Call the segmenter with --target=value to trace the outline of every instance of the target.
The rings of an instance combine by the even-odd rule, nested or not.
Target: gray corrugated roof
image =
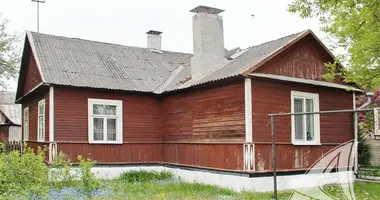
[[[191,79],[191,71],[190,60],[193,55],[183,53],[164,51],[162,53],[152,52],[146,48],[132,47],[73,38],[63,37],[31,32],[33,43],[43,76],[46,83],[69,86],[99,88],[117,90],[136,91],[160,93],[185,88],[204,83],[236,76],[258,63],[268,56],[298,37],[304,32],[294,34],[256,46],[241,50],[235,50],[233,55],[227,55],[234,60],[226,59],[220,63],[220,67],[203,77]]]
[[[40,63],[43,76],[46,83],[83,87],[101,88],[117,90],[122,90],[152,92],[167,79],[174,70],[181,65],[189,63],[192,55],[188,54],[165,51],[162,54],[149,51],[150,49],[96,42],[86,40],[41,34],[32,32],[32,34],[37,56]]]
[[[15,99],[15,93],[13,92],[0,92],[0,110],[12,123],[17,125],[21,125],[21,106],[20,104],[16,104],[14,103]]]

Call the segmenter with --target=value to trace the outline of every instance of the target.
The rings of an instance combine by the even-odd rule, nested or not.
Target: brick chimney
[[[216,8],[202,6],[198,6],[189,12],[197,13],[193,17],[193,57],[191,58],[191,62],[192,78],[200,77],[206,74],[210,71],[218,67],[218,63],[221,63],[225,56],[224,44],[223,21],[222,16],[218,15],[224,11]]]

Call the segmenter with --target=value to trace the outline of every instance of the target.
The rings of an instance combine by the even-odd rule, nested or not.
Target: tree
[[[10,34],[7,30],[8,19],[2,18],[2,16],[0,13],[0,90],[3,90],[7,88],[7,84],[4,80],[8,80],[11,78],[15,78],[17,74],[18,70],[18,67],[20,59],[20,53],[19,48],[17,45],[18,41],[18,37],[14,34]]]
[[[328,72],[324,78],[332,79],[338,75],[344,77],[345,81],[355,83],[365,89],[370,90],[380,87],[380,0],[294,0],[288,7],[289,12],[298,14],[303,18],[307,18],[314,17],[318,18],[322,27],[321,30],[332,36],[336,39],[336,45],[345,49],[345,53],[340,54],[337,61],[333,63],[326,63]],[[336,64],[340,62],[345,64],[345,68],[341,68]]]

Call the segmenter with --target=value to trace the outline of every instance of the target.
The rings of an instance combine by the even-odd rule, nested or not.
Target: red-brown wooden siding
[[[304,38],[287,49],[254,71],[256,73],[262,73],[280,75],[306,79],[313,80],[324,80],[322,76],[326,71],[324,64],[328,62],[332,62],[334,60],[315,39],[310,35],[309,35]],[[334,82],[342,83],[342,79],[337,78]]]
[[[203,88],[195,90],[188,90],[172,95],[165,96],[163,100],[161,112],[163,130],[163,137],[164,141],[188,140],[213,140],[244,141],[245,135],[245,120],[244,90],[244,80],[239,79],[233,82],[224,83],[212,88]]]
[[[270,152],[271,133],[270,122],[268,114],[273,113],[286,113],[291,112],[291,91],[297,91],[313,93],[319,93],[320,111],[326,110],[353,109],[353,101],[352,92],[348,92],[344,90],[293,83],[259,79],[252,79],[252,86],[253,134],[253,140],[256,144],[256,169],[261,170],[266,170],[271,169],[271,163],[269,158]],[[279,142],[277,154],[279,160],[278,169],[308,168],[321,155],[332,148],[331,144],[339,144],[353,139],[353,115],[350,113],[340,113],[336,114],[324,114],[320,115],[320,130],[321,146],[295,146],[291,144],[291,116],[276,117],[275,122],[276,142]],[[300,162],[300,164],[295,163]]]
[[[38,117],[38,102],[43,99],[45,99],[45,141],[49,141],[49,93],[47,90],[43,90],[45,91],[42,91],[37,94],[33,94],[23,101],[22,108],[22,119],[24,119],[24,114],[23,112],[24,108],[29,107],[29,141],[37,141]],[[24,137],[24,129],[22,129],[22,137]],[[24,120],[22,120],[22,123],[24,123]]]
[[[165,96],[161,104],[163,141],[171,143],[164,145],[164,162],[169,163],[216,168],[233,169],[235,170],[242,169],[243,159],[243,143],[245,139],[245,129],[244,80],[239,80],[220,84],[216,87],[203,88],[183,91],[179,93]],[[236,142],[241,144],[228,144],[228,142]],[[216,144],[207,144],[209,142]],[[187,141],[182,143],[180,141]]]
[[[70,156],[74,161],[78,155],[88,156],[93,159],[98,161],[98,163],[127,162],[157,162],[162,160],[162,144],[154,144],[162,142],[161,134],[160,111],[160,103],[158,99],[152,96],[112,92],[104,92],[98,91],[56,87],[54,93],[55,107],[55,139],[58,143],[57,148]],[[124,144],[120,145],[92,144],[88,144],[88,98],[102,99],[123,100],[123,140]]]
[[[145,95],[136,95],[123,93],[94,91],[69,88],[62,88],[56,87],[54,93],[55,104],[54,108],[55,112],[55,141],[65,141],[88,142],[88,98],[102,99],[119,100],[123,100],[123,142],[144,142],[161,141],[161,128],[159,106],[159,100],[151,96]],[[121,147],[118,145],[113,145],[117,148]]]
[[[29,45],[27,45],[28,50],[29,54],[28,60],[28,64],[24,70],[25,70],[25,76],[26,76],[23,88],[23,93],[24,95],[28,93],[29,92],[40,83],[42,82],[42,80],[39,71],[37,67],[36,61],[32,51],[31,50]]]
[[[111,144],[99,144],[77,143],[58,143],[57,146],[58,150],[63,152],[67,154],[69,158],[75,162],[78,155],[82,155],[84,157],[90,158],[97,161],[97,163],[158,163],[163,160],[162,155],[162,143],[153,144],[155,143],[148,144],[144,144],[140,143],[135,144],[131,143],[119,145]]]
[[[0,143],[3,142],[8,142],[9,138],[8,140],[9,136],[9,126],[7,125],[4,125],[0,126]]]
[[[179,143],[177,144],[164,144],[164,162],[191,166],[197,166],[222,169],[241,170],[243,169],[243,144],[226,144],[228,143],[220,144],[183,144]]]

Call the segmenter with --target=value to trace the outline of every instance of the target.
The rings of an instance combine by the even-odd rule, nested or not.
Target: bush
[[[80,162],[79,167],[80,181],[83,187],[83,191],[86,195],[91,196],[91,195],[94,191],[100,187],[100,181],[97,179],[96,178],[94,173],[90,171],[92,170],[91,169],[95,164],[97,162],[90,159],[89,158],[85,159],[80,155],[79,154],[78,159]]]
[[[136,171],[138,170],[130,170],[132,171],[125,172],[120,175],[119,180],[129,182],[141,182],[154,181],[165,180],[169,180],[174,178],[174,175],[169,171],[164,171],[158,172],[142,170]]]
[[[44,161],[45,161],[45,150],[38,148],[36,155],[32,149],[25,146],[22,152],[16,151],[12,151],[5,154],[3,150],[0,154],[0,199],[18,199],[27,197],[28,199],[32,199],[38,196],[44,196],[48,193],[49,189],[48,172],[48,168]],[[2,150],[4,147],[2,144],[1,146]]]
[[[67,156],[62,152],[60,152],[54,159],[52,164],[51,167],[50,176],[51,174],[50,179],[52,183],[52,186],[58,189],[61,189],[66,187],[75,186],[77,182],[76,179],[78,179],[76,174],[70,169],[72,169],[72,165],[69,160]]]

